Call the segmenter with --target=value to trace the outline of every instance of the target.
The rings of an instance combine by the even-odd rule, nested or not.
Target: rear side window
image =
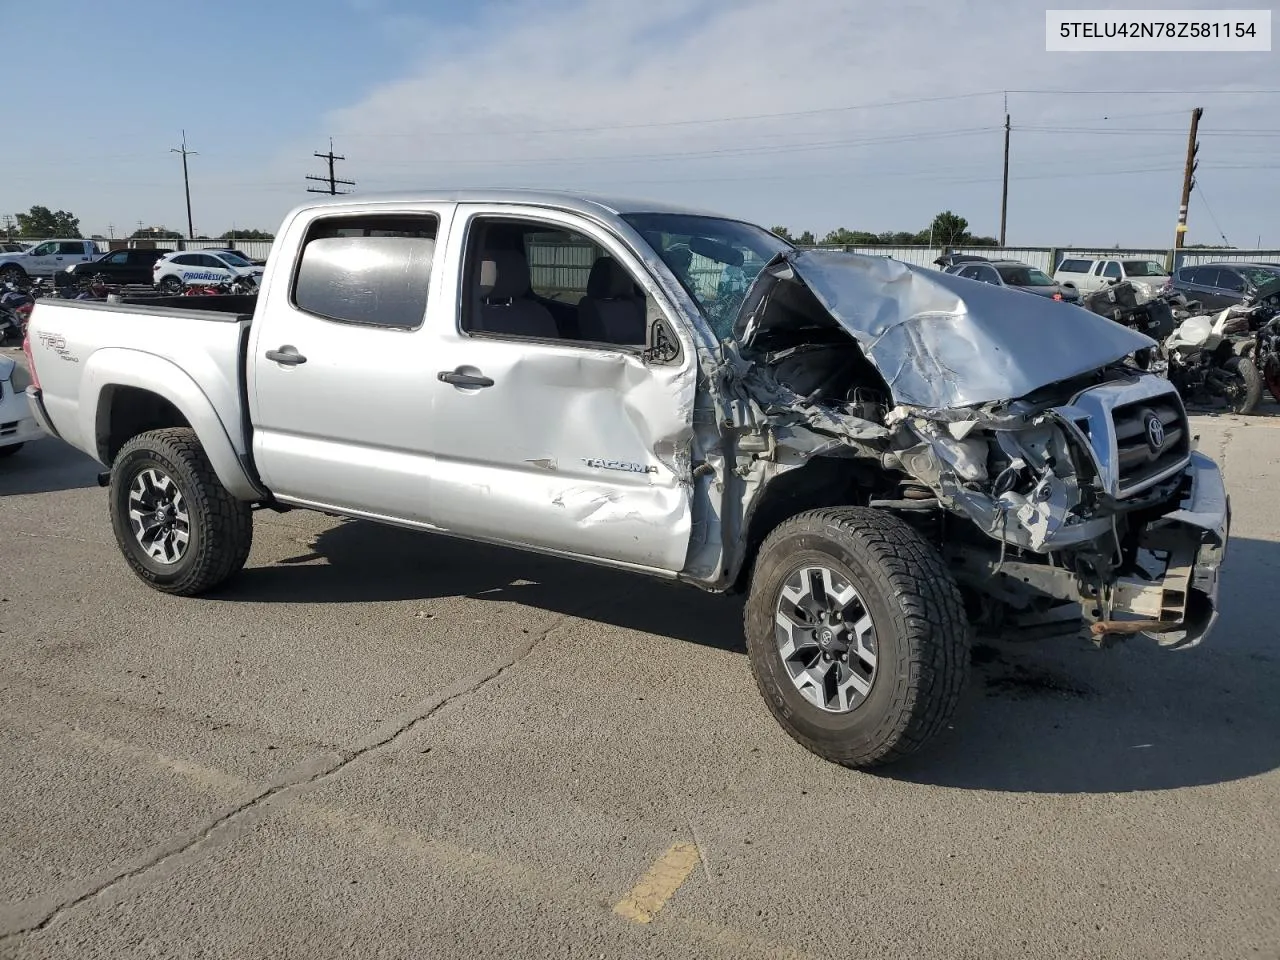
[[[1091,261],[1083,259],[1064,259],[1059,268],[1059,272],[1085,274],[1089,272],[1091,265]]]
[[[196,266],[199,262],[196,254],[182,254],[172,258],[170,262],[177,265],[186,266]]]
[[[438,221],[433,215],[325,218],[312,223],[303,245],[294,280],[293,301],[298,309],[331,321],[397,329],[415,329],[423,323],[434,256]]]
[[[85,255],[85,245],[80,242],[61,242],[59,245],[59,253],[62,255]]]

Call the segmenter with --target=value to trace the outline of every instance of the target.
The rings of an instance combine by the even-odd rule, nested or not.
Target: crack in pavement
[[[1224,483],[1227,479],[1228,447],[1234,433],[1235,427],[1229,426],[1224,428],[1219,444],[1219,448],[1218,465],[1223,477]]]
[[[464,677],[416,707],[381,725],[350,749],[339,754],[337,761],[303,764],[290,775],[258,792],[243,802],[194,831],[161,846],[140,862],[107,878],[93,881],[78,892],[52,905],[36,904],[30,911],[39,915],[36,919],[19,920],[20,926],[0,932],[0,946],[25,935],[42,931],[68,912],[90,901],[108,894],[120,885],[165,865],[213,840],[221,832],[268,802],[292,794],[300,794],[307,788],[338,773],[359,759],[393,743],[433,717],[452,702],[475,693],[529,656],[539,644],[571,618],[565,614],[539,633],[531,634],[509,654],[481,674]]]

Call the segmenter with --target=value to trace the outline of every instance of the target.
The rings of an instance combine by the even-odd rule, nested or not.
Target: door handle
[[[493,386],[495,382],[492,378],[476,374],[469,374],[456,371],[441,371],[438,375],[439,380],[456,386],[480,388]]]
[[[297,352],[296,348],[286,345],[274,350],[268,350],[265,354],[266,359],[282,364],[289,365],[298,365],[306,362],[306,357]]]

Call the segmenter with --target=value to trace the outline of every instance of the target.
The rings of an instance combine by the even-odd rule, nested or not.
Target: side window
[[[424,320],[438,227],[438,218],[429,215],[397,216],[369,216],[321,218],[312,223],[305,238],[294,277],[292,299],[297,309],[327,320],[382,328],[407,330],[419,328]]]
[[[478,217],[469,228],[466,266],[467,288],[462,306],[461,327],[471,334],[643,347],[646,342],[646,296],[630,272],[589,237],[569,228],[527,220]]]
[[[85,255],[85,245],[81,242],[62,242],[58,244],[59,249],[58,252],[62,255],[74,255],[81,256]]]
[[[972,266],[962,267],[958,272],[958,275],[964,278],[971,279],[977,279],[977,268]]]
[[[1068,259],[1063,261],[1059,268],[1059,272],[1083,274],[1089,272],[1090,265],[1090,261],[1077,259]]]
[[[1115,261],[1106,261],[1101,275],[1107,278],[1113,278],[1117,279],[1121,278],[1121,271],[1119,263]]]
[[[130,254],[126,251],[117,251],[104,258],[102,262],[109,264],[122,265],[127,263],[130,258]]]
[[[170,262],[175,265],[182,266],[192,266],[196,263],[194,255],[188,254],[181,254],[172,258]]]
[[[215,256],[207,254],[198,254],[197,259],[198,265],[205,268],[220,269],[227,269],[227,265]]]
[[[1246,290],[1246,284],[1243,278],[1234,271],[1225,268],[1218,271],[1217,287],[1233,292],[1242,293]]]
[[[57,249],[57,244],[54,242],[46,242],[35,247],[31,251],[31,256],[48,256],[54,254]]]

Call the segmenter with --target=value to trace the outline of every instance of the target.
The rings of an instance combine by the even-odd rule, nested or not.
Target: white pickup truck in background
[[[258,295],[101,302],[40,300],[29,324],[30,406],[43,427],[104,463],[110,518],[123,558],[148,585],[185,596],[221,588],[247,561],[256,509],[315,509],[625,568],[718,592],[747,591],[745,631],[750,662],[767,704],[791,736],[823,757],[852,766],[884,763],[914,751],[947,725],[967,677],[971,628],[1052,629],[1083,622],[1097,641],[1144,633],[1167,648],[1195,646],[1213,625],[1230,515],[1219,468],[1195,449],[1184,407],[1169,382],[1131,367],[1125,359],[1153,342],[1106,319],[1050,301],[878,257],[796,250],[757,225],[665,206],[545,193],[492,191],[342,200],[297,208],[283,223]]]
[[[24,253],[0,253],[0,283],[25,283],[28,279],[51,277],[73,265],[90,261],[101,254],[95,241],[75,239],[71,240],[49,240],[38,244]]]

